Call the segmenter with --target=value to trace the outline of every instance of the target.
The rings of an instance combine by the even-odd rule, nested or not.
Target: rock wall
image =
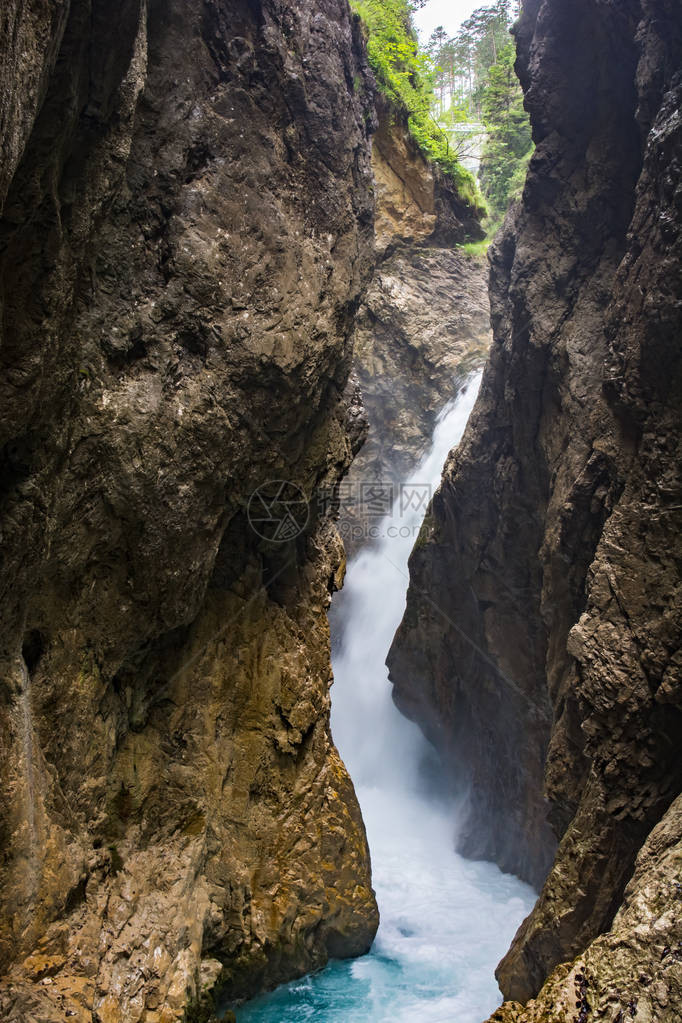
[[[456,249],[402,244],[380,263],[357,318],[354,371],[369,424],[368,436],[340,489],[340,531],[349,556],[376,537],[382,517],[401,492],[424,451],[428,448],[439,412],[451,401],[468,375],[483,364],[490,342],[490,315],[485,264]]]
[[[0,443],[2,556],[0,660],[0,848],[0,1014],[5,1021],[171,1021],[218,978],[235,998],[370,946],[378,922],[364,830],[352,785],[330,739],[328,605],[344,553],[334,526],[316,511],[315,493],[337,481],[350,461],[354,439],[346,383],[351,364],[354,315],[372,268],[373,204],[369,133],[373,125],[371,76],[345,0],[303,4],[266,0],[123,0],[51,0],[47,3],[9,1],[0,16],[2,161]],[[279,546],[260,539],[247,520],[249,495],[272,478],[295,480],[310,500],[311,517],[304,532]]]
[[[376,195],[376,220],[375,224],[377,248],[381,254],[399,243],[415,244],[427,242],[445,247],[483,238],[485,233],[480,224],[484,210],[460,195],[453,181],[444,174],[438,165],[429,161],[417,146],[409,131],[404,114],[397,110],[380,93],[376,98],[378,119],[377,130],[373,140],[372,158]]]
[[[625,0],[616,4],[587,0],[527,0],[517,32],[518,66],[537,144],[521,204],[508,218],[491,255],[492,347],[478,402],[463,442],[452,455],[412,561],[407,611],[388,660],[399,707],[422,723],[469,792],[461,845],[469,854],[485,856],[545,887],[497,973],[504,993],[512,1002],[497,1019],[677,1020],[682,1010],[678,948],[682,935],[677,881],[667,873],[679,855],[679,812],[668,809],[680,791],[682,720],[680,537],[682,384],[679,338],[682,330],[682,136],[681,105],[682,13],[674,0]],[[573,967],[562,967],[542,986],[555,967],[580,955]],[[526,1013],[520,1004],[541,992]]]
[[[372,156],[376,203],[375,236],[378,267],[357,317],[353,380],[357,390],[357,423],[366,418],[366,439],[356,456],[339,494],[340,530],[349,556],[376,536],[378,523],[430,443],[438,413],[456,396],[459,385],[474,368],[481,366],[490,342],[490,314],[485,263],[464,253],[462,243],[482,238],[482,211],[462,197],[449,179],[419,151],[401,116],[380,93],[377,97],[378,125],[373,141]]]
[[[585,1023],[591,1020],[625,1023],[633,1019],[651,1023],[678,1023],[682,1001],[682,958],[679,879],[682,873],[682,800],[678,798],[651,833],[638,856],[634,873],[624,892],[622,903],[608,932],[597,938],[573,962],[565,963],[555,969],[537,998],[523,1006],[517,1002],[508,1002],[490,1018],[489,1023]]]

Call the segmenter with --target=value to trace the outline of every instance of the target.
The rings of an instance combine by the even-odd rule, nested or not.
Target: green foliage
[[[480,8],[474,11],[455,37],[449,38],[443,27],[439,26],[432,34],[427,50],[435,66],[434,87],[439,99],[440,116],[446,112],[446,96],[452,105],[465,111],[469,120],[480,121],[482,114],[482,100],[488,77],[489,68],[497,62],[499,54],[509,41],[509,25],[518,12],[518,4],[508,0],[498,0],[493,6]]]
[[[511,201],[520,193],[533,147],[528,118],[523,108],[523,94],[514,70],[515,49],[508,30],[520,11],[520,0],[499,0],[490,6],[476,9],[453,39],[441,26],[435,30],[425,51],[420,48],[412,21],[412,12],[424,0],[350,0],[366,28],[368,55],[379,87],[405,115],[411,133],[421,150],[452,179],[458,192],[472,207],[489,214],[488,233],[498,226]],[[461,160],[477,151],[483,122],[487,135],[479,175],[487,210],[472,175],[462,165]]]
[[[488,80],[482,99],[484,117],[488,130],[488,137],[483,153],[480,174],[482,188],[494,215],[502,216],[510,204],[521,192],[533,147],[529,119],[523,107],[523,94],[514,70],[515,51],[511,40],[500,52],[497,62],[489,68]]]
[[[428,49],[435,67],[434,84],[440,121],[445,125],[460,125],[464,119],[474,123],[483,123],[487,134],[479,174],[481,189],[491,211],[486,227],[489,235],[498,227],[509,205],[521,193],[529,160],[533,150],[529,121],[523,107],[523,94],[514,70],[515,49],[509,33],[510,25],[520,12],[520,0],[498,0],[492,6],[476,9],[453,39],[440,27],[432,35]],[[461,140],[460,154],[465,155],[477,138],[460,131],[457,136]]]
[[[476,260],[483,260],[486,255],[492,239],[492,234],[487,232],[486,237],[480,241],[467,243],[461,246],[462,250],[467,257]]]
[[[412,9],[419,4],[412,4],[407,0],[352,0],[352,7],[360,16],[366,27],[368,57],[379,87],[395,106],[405,114],[410,132],[422,151],[452,179],[461,197],[471,205],[479,209],[483,208],[473,176],[462,167],[451,147],[447,136],[434,118],[432,112],[435,100],[433,84],[435,70],[429,55],[421,50],[412,23]]]

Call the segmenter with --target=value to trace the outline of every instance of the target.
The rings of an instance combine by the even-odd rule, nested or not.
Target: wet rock
[[[640,975],[651,976],[653,930],[638,940],[636,919],[620,907],[642,845],[680,791],[679,750],[682,728],[677,652],[682,632],[679,558],[682,446],[681,316],[680,89],[681,29],[677,5],[534,2],[526,2],[517,35],[520,71],[537,146],[520,206],[510,214],[491,254],[491,295],[494,341],[477,405],[461,446],[452,454],[410,567],[412,581],[406,613],[389,658],[397,705],[421,724],[449,762],[453,776],[469,794],[461,848],[470,855],[488,857],[542,887],[541,898],[497,971],[503,993],[518,1006],[540,992],[535,1019],[570,1019],[557,1000],[571,961],[618,922],[618,940],[630,942],[629,977],[619,1008],[593,1017],[581,1002],[574,1015],[611,1020],[642,1002]],[[600,991],[610,975],[608,952],[595,958],[589,992]],[[682,1010],[671,994],[669,1008],[652,1007],[653,1018],[672,1019]]]
[[[481,366],[491,338],[486,262],[465,256],[461,243],[482,237],[482,210],[462,196],[451,179],[421,153],[409,132],[403,114],[377,95],[378,128],[373,140],[372,157],[376,202],[375,237],[378,267],[357,319],[353,382],[358,384],[354,398],[364,410],[356,421],[365,424],[362,443],[338,495],[341,533],[350,556],[376,537],[379,523],[429,444],[439,412],[456,397],[460,384],[475,367]],[[425,507],[429,497],[422,494],[415,498]]]
[[[3,188],[0,405],[2,569],[0,856],[0,1016],[8,1020],[178,1021],[206,979],[206,962],[221,963],[220,983],[240,997],[369,947],[378,923],[365,834],[353,787],[330,739],[328,602],[344,556],[338,533],[326,517],[312,515],[304,532],[279,545],[267,544],[248,523],[251,493],[271,479],[293,480],[315,509],[317,490],[334,485],[349,464],[355,440],[348,430],[353,317],[372,270],[371,80],[347,4],[212,3],[72,2],[8,6],[2,67]]]

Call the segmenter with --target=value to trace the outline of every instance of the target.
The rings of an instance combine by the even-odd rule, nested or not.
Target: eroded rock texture
[[[345,388],[351,362],[353,317],[372,263],[371,83],[345,0],[311,4],[199,0],[56,0],[43,3],[8,2],[2,11],[2,335],[0,385],[2,575],[0,745],[3,767],[0,800],[0,1014],[4,1020],[171,1021],[218,972],[235,997],[370,946],[377,923],[364,830],[351,783],[329,737],[328,604],[343,552],[332,524],[313,515],[304,534],[276,548],[261,541],[247,524],[246,507],[252,490],[271,478],[296,480],[308,497],[337,480],[352,456]]]
[[[375,232],[378,267],[357,318],[353,381],[359,386],[356,422],[360,425],[363,411],[367,421],[367,439],[355,458],[340,493],[340,529],[349,555],[376,536],[383,512],[409,476],[430,442],[438,413],[455,397],[460,384],[472,369],[481,366],[490,342],[490,315],[485,264],[464,254],[461,243],[482,237],[481,210],[464,199],[436,165],[430,163],[418,149],[400,115],[378,95],[378,130],[373,139],[372,157],[376,202]]]
[[[407,245],[397,248],[377,269],[357,319],[354,366],[369,424],[368,438],[355,459],[341,489],[340,531],[349,554],[377,535],[382,516],[393,499],[399,499],[401,485],[412,479],[414,468],[430,442],[438,415],[452,399],[468,375],[483,364],[490,342],[490,312],[485,264],[454,249]]]
[[[477,405],[463,442],[453,455],[412,560],[407,612],[389,657],[396,699],[427,730],[470,791],[462,847],[542,884],[555,852],[546,814],[560,843],[537,907],[522,927],[498,974],[505,995],[520,1004],[535,995],[556,965],[584,954],[589,1008],[575,998],[570,1013],[558,1006],[578,974],[555,974],[525,1019],[674,1020],[681,1016],[679,958],[670,954],[682,939],[676,856],[659,870],[645,849],[632,876],[638,851],[680,791],[682,712],[680,546],[681,517],[682,151],[681,91],[682,17],[679,2],[527,0],[517,35],[520,72],[537,144],[522,202],[509,217],[491,255],[493,343]],[[675,813],[661,826],[679,843]]]
[[[622,903],[608,932],[595,940],[574,962],[563,964],[554,970],[538,998],[524,1007],[517,1003],[507,1003],[491,1017],[490,1023],[557,1023],[597,1021],[624,1023],[633,1019],[645,1023],[675,1023],[680,1017],[679,1007],[682,1003],[682,946],[681,942],[680,881],[682,874],[682,799],[678,798],[648,838],[637,858],[635,872],[625,891]]]
[[[379,94],[377,98],[378,126],[374,137],[372,159],[376,192],[376,242],[380,254],[397,244],[428,242],[441,246],[452,246],[471,239],[482,239],[485,233],[481,226],[482,209],[460,195],[452,179],[446,176],[437,165],[430,162],[417,146],[408,129],[404,116]]]

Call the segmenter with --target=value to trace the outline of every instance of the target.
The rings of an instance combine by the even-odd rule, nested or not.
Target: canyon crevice
[[[376,538],[377,525],[401,491],[430,442],[438,415],[453,400],[466,377],[483,364],[490,342],[490,313],[486,266],[481,258],[467,255],[462,245],[482,237],[481,212],[462,198],[437,165],[426,159],[410,136],[402,114],[378,96],[378,128],[373,140],[372,158],[376,203],[376,270],[356,319],[353,373],[367,421],[367,435],[339,491],[340,530],[349,557]]]
[[[631,0],[619,4],[527,0],[516,33],[519,71],[536,145],[521,203],[510,213],[490,255],[493,343],[479,398],[462,443],[452,455],[413,554],[407,612],[388,658],[398,706],[420,723],[466,791],[467,815],[460,846],[468,855],[485,856],[543,887],[540,899],[498,970],[501,987],[510,1002],[492,1018],[502,1021],[677,1020],[682,1010],[679,949],[682,938],[678,863],[682,841],[678,803],[682,730],[681,597],[679,547],[682,519],[682,367],[679,339],[682,334],[682,132],[681,107],[682,21],[679,3]]]
[[[506,1001],[495,1023],[675,1023],[682,1013],[682,766],[682,595],[679,538],[682,531],[682,14],[678,0],[527,0],[516,33],[518,64],[536,144],[525,189],[490,251],[490,307],[483,267],[456,247],[481,235],[481,213],[419,151],[402,116],[376,95],[361,24],[344,0],[122,0],[6,0],[0,19],[0,482],[0,756],[0,1016],[9,1023],[169,1023],[209,1018],[216,990],[231,1003],[371,946],[379,922],[365,831],[352,782],[331,739],[328,606],[344,575],[343,527],[350,554],[369,538],[366,512],[339,508],[342,483],[404,482],[427,445],[438,414],[488,349],[491,308],[493,341],[475,411],[461,445],[452,453],[411,558],[408,608],[388,657],[396,701],[441,753],[443,772],[466,809],[459,847],[532,881],[542,893],[497,972]],[[293,481],[297,498],[275,503],[273,515],[305,517],[277,544],[252,511],[274,482]]]

